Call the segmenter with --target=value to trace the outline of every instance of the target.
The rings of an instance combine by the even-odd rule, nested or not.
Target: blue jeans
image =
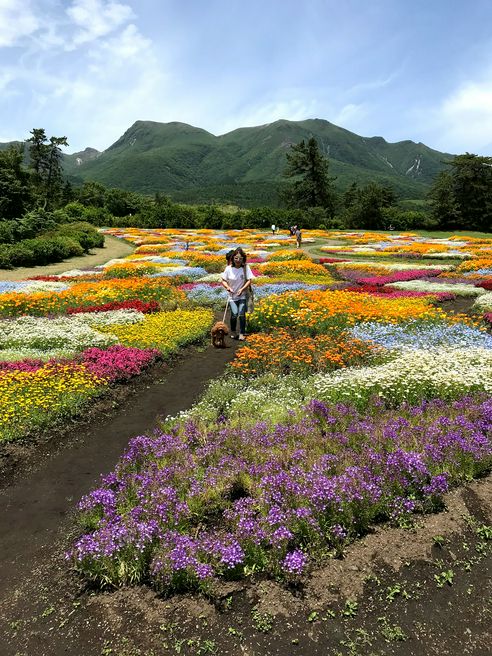
[[[246,315],[245,317],[247,300],[246,299],[234,300],[230,299],[229,302],[230,312],[231,310],[230,318],[230,322],[231,332],[236,332],[237,320],[239,316],[240,334],[244,334],[246,327]]]

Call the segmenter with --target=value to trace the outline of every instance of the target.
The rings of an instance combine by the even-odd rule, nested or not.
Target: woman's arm
[[[247,288],[251,286],[251,279],[247,279],[245,283],[241,288],[238,293],[238,295],[241,295]]]
[[[232,289],[229,284],[225,279],[221,279],[221,284],[228,292],[232,293]]]

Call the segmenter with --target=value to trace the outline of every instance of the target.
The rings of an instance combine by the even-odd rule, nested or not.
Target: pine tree
[[[436,178],[429,194],[432,204],[433,215],[439,222],[440,227],[490,231],[492,224],[492,157],[485,157],[467,153],[456,156],[448,163],[451,169],[443,172]]]
[[[315,139],[311,137],[307,142],[303,141],[293,146],[287,154],[287,164],[284,174],[287,177],[296,179],[287,191],[289,206],[298,208],[321,207],[326,209],[328,216],[332,217],[335,213],[336,195],[333,185],[334,178],[329,177],[329,160],[323,156]]]
[[[34,129],[30,132],[32,136],[26,141],[30,143],[29,152],[30,167],[32,171],[33,184],[35,188],[39,206],[50,209],[54,207],[61,194],[63,178],[62,157],[61,146],[67,146],[68,144],[66,137],[52,137],[48,140],[44,129]]]

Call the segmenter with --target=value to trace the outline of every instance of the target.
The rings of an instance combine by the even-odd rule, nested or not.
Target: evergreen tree
[[[452,169],[454,195],[461,217],[463,227],[479,230],[490,231],[492,224],[492,157],[482,157],[467,153],[456,157],[450,162]]]
[[[297,178],[287,191],[289,205],[298,208],[321,207],[325,208],[329,217],[334,215],[336,203],[336,195],[333,185],[334,178],[329,178],[329,161],[321,154],[316,140],[312,136],[307,142],[303,141],[291,147],[291,151],[286,154],[287,164],[284,174],[288,178]]]
[[[60,197],[62,190],[63,175],[61,146],[67,146],[68,144],[66,137],[52,137],[48,140],[44,129],[34,129],[30,132],[32,136],[26,141],[30,144],[29,149],[29,157],[35,191],[38,201],[38,205],[44,208],[53,209]]]
[[[29,174],[23,165],[23,149],[12,146],[4,151],[0,151],[0,220],[19,219],[28,208],[31,200],[30,178]]]
[[[78,191],[78,199],[83,205],[92,207],[103,208],[105,204],[107,189],[101,183],[92,181],[85,181],[82,186]]]
[[[461,217],[454,193],[453,182],[453,177],[450,171],[446,170],[438,174],[429,193],[429,198],[431,206],[431,214],[437,225],[441,229],[452,229],[461,224]]]
[[[486,231],[490,231],[492,224],[492,157],[485,157],[467,153],[455,157],[448,163],[452,170],[445,171],[438,175],[434,182],[429,195],[431,200],[433,217],[438,220],[441,228],[454,229],[468,229]]]
[[[62,156],[61,146],[68,146],[67,137],[55,137],[51,136],[47,148],[47,159],[45,183],[45,189],[47,206],[51,209],[55,206],[60,197],[62,192],[63,178]]]
[[[376,183],[371,183],[360,189],[353,183],[344,195],[345,212],[343,218],[345,225],[350,228],[377,229],[387,229],[387,219],[384,210],[391,207],[395,204],[397,199],[393,190],[389,187],[383,186]]]

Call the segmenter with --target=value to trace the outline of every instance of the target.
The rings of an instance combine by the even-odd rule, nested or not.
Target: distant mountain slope
[[[196,202],[212,200],[236,202],[240,200],[248,205],[255,204],[275,203],[278,186],[286,183],[282,175],[286,162],[286,153],[292,145],[312,136],[316,138],[323,153],[329,157],[331,174],[337,176],[336,185],[342,190],[354,181],[365,184],[371,181],[392,185],[402,198],[423,198],[436,174],[444,167],[443,162],[452,156],[410,141],[388,143],[381,137],[365,138],[321,119],[311,119],[303,121],[280,120],[267,125],[238,129],[220,136],[215,136],[205,130],[178,122],[164,123],[137,121],[115,143],[102,153],[90,149],[64,157],[66,175],[74,181],[95,180],[107,185],[152,194],[159,190],[179,200]]]

